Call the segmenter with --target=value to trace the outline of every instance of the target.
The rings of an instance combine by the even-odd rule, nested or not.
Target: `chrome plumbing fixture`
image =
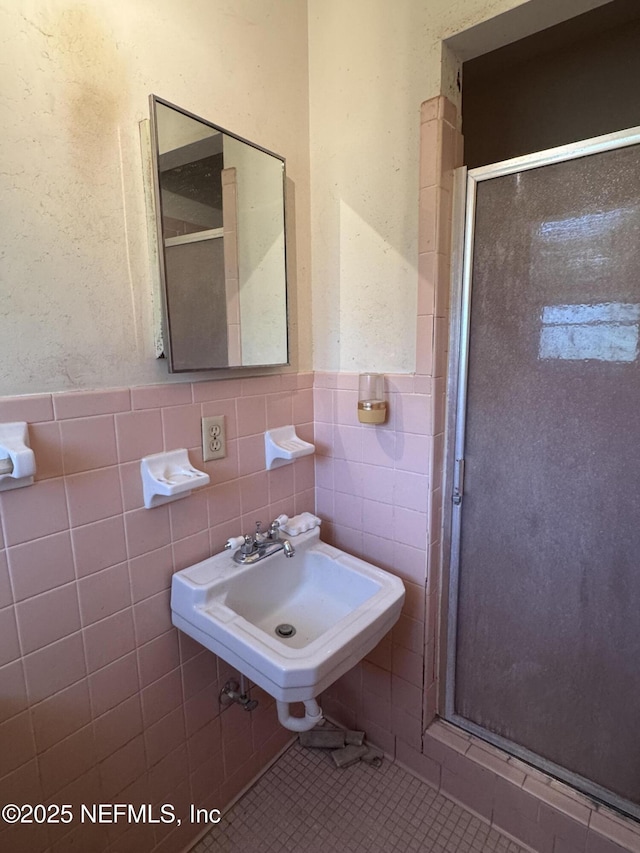
[[[268,531],[262,531],[262,522],[256,521],[256,529],[254,534],[230,538],[225,545],[225,549],[237,548],[233,555],[233,561],[242,564],[248,564],[256,562],[279,551],[283,550],[286,558],[291,558],[295,553],[295,549],[289,540],[280,537],[280,526],[286,523],[288,519],[286,515],[281,515],[270,524]]]
[[[224,686],[219,695],[219,703],[225,706],[235,703],[241,705],[245,711],[252,711],[258,706],[258,701],[254,699],[250,699],[246,692],[244,683],[244,679],[241,687],[236,680],[229,680]]]

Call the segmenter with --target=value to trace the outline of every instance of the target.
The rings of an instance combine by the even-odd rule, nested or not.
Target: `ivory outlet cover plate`
[[[206,462],[226,457],[226,440],[225,415],[202,417],[203,460]]]

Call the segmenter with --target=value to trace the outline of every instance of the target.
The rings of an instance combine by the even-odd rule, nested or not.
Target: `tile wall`
[[[255,689],[261,701],[252,715],[235,706],[219,714],[217,694],[229,675],[225,664],[170,626],[169,589],[172,573],[221,550],[227,538],[284,512],[290,515],[314,508],[314,464],[310,457],[270,472],[264,470],[263,430],[293,422],[304,439],[313,437],[312,375],[290,375],[0,399],[0,422],[27,421],[38,468],[35,485],[0,495],[0,802],[78,804],[100,802],[195,804],[209,809],[225,806],[292,737],[278,725],[271,698]],[[0,829],[0,848],[15,853],[44,851],[179,851],[199,833],[197,825],[82,825],[74,824]],[[149,510],[143,509],[139,462],[141,456],[178,447],[188,447],[191,461],[209,473],[212,485],[174,503]],[[200,417],[213,414],[226,415],[228,456],[223,460],[202,464]]]

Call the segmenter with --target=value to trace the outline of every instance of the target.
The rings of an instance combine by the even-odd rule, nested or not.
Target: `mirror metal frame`
[[[288,280],[287,234],[286,175],[286,158],[271,151],[162,98],[152,93],[149,97],[150,111],[152,176],[158,248],[158,255],[162,312],[162,338],[164,355],[167,359],[169,373],[187,373],[222,370],[244,371],[267,367],[286,366],[290,364],[289,329],[289,303]],[[163,214],[160,181],[159,144],[156,104],[170,108],[221,133],[273,157],[282,163],[282,189],[284,244],[285,327],[285,335],[286,361],[259,365],[232,365],[213,367],[189,368],[175,368],[173,361],[171,329],[168,302],[165,250],[165,241],[163,231]]]

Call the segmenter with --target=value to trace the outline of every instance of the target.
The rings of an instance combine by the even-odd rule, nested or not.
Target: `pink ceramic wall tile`
[[[25,712],[15,716],[0,725],[0,741],[3,745],[2,752],[2,766],[4,774],[11,772],[29,761],[35,755],[35,746],[31,721],[29,713]]]
[[[21,656],[20,645],[16,620],[15,606],[10,606],[0,610],[0,667],[15,660]]]
[[[441,123],[435,119],[423,122],[421,128],[420,151],[419,184],[421,188],[426,187],[434,186],[439,178],[439,160],[438,153],[441,142]]]
[[[169,589],[173,570],[173,556],[171,546],[165,546],[129,561],[129,571],[132,600],[135,603],[162,590]]]
[[[134,695],[94,720],[94,731],[97,760],[102,760],[106,758],[135,737],[143,732],[142,714],[139,695]]]
[[[227,456],[221,459],[200,464],[197,458],[195,451],[191,451],[194,463],[197,467],[209,474],[211,483],[216,484],[232,481],[237,479],[239,475],[239,439],[227,440]]]
[[[144,733],[147,763],[151,767],[185,742],[186,737],[183,708],[179,706],[167,715],[151,725],[145,725]]]
[[[268,480],[266,471],[261,471],[242,478],[239,482],[240,484],[240,494],[242,515],[255,512],[257,509],[266,507],[269,500]],[[264,518],[261,521],[266,522]]]
[[[135,640],[132,609],[128,608],[87,627],[83,631],[87,667],[89,674],[128,654],[135,649]]]
[[[44,796],[48,798],[77,778],[88,771],[96,762],[95,744],[92,725],[88,725],[78,729],[70,736],[40,755],[38,759]]]
[[[415,749],[420,749],[421,743],[421,723],[419,719],[398,706],[392,701],[391,712],[391,729],[396,737],[396,744],[400,741],[404,741]]]
[[[398,452],[395,464],[396,469],[416,473],[425,474],[429,474],[430,466],[430,460],[431,440],[429,436],[425,436],[412,434],[404,434],[402,440],[399,444]]]
[[[150,409],[152,410],[122,413],[115,416],[115,423],[118,451],[119,462],[138,462],[145,456],[161,452],[163,448],[162,416],[160,409]]]
[[[363,497],[390,504],[394,503],[394,481],[395,477],[393,469],[388,466],[380,466],[368,463],[363,463],[360,469],[361,479],[361,489]]]
[[[180,663],[179,656],[177,630],[172,628],[171,630],[138,648],[138,659],[141,687],[145,687],[177,667]]]
[[[164,449],[168,451],[180,448],[193,448],[202,446],[201,407],[199,403],[190,405],[169,407],[162,410]]]
[[[76,574],[79,578],[126,560],[127,554],[125,538],[125,531],[122,515],[72,529],[72,537]]]
[[[146,765],[143,736],[139,735],[102,762],[99,766],[102,793],[106,800],[110,800],[119,792],[141,776],[146,771]]]
[[[11,397],[0,398],[0,422],[37,422],[53,420],[54,414],[51,394]]]
[[[264,394],[259,396],[241,397],[236,400],[236,406],[238,433],[239,436],[245,436],[261,434],[266,430],[266,400]]]
[[[168,505],[163,505],[150,510],[144,509],[134,510],[125,514],[124,518],[128,553],[130,557],[135,557],[169,544],[171,538],[170,533],[169,510]]]
[[[314,512],[315,500],[315,489],[310,489],[301,492],[297,492],[294,498],[294,514],[300,514],[303,512]],[[289,514],[289,511],[285,510],[285,514]],[[277,515],[281,511],[276,507],[278,510]]]
[[[309,456],[301,458],[295,461],[292,466],[294,474],[295,492],[300,493],[314,488],[315,484],[315,472],[313,456]]]
[[[223,400],[202,403],[202,416],[204,417],[220,415],[224,415],[227,441],[231,439],[237,438],[238,434],[235,399]]]
[[[27,692],[30,703],[34,704],[47,698],[85,677],[87,673],[86,669],[83,644],[80,633],[75,633],[24,657],[23,659]]]
[[[423,678],[424,656],[422,652],[418,653],[410,651],[402,646],[393,645],[392,660],[392,670],[394,674],[422,690],[423,684]]]
[[[314,473],[316,486],[332,490],[334,485],[334,476],[333,478],[334,463],[331,458],[322,456],[314,456],[314,465],[315,469]]]
[[[294,465],[287,465],[272,469],[268,474],[269,492],[269,502],[272,504],[281,501],[291,499],[294,493]]]
[[[92,716],[97,717],[119,704],[131,696],[139,692],[139,683],[136,653],[133,651],[97,670],[90,675],[88,680],[91,700]]]
[[[28,705],[23,664],[21,658],[0,668],[0,722],[5,720],[27,709]]]
[[[333,527],[333,544],[337,547],[350,552],[357,556],[361,554],[363,549],[363,536],[362,532],[336,522]]]
[[[346,459],[352,462],[362,462],[362,430],[357,426],[349,426],[335,425],[333,432],[333,442],[331,448],[331,456],[336,459]]]
[[[325,521],[330,521],[335,518],[334,505],[334,498],[335,494],[333,490],[318,487],[316,490],[316,513]],[[327,527],[323,526],[323,533]]]
[[[43,797],[38,772],[36,758],[20,765],[18,769],[0,777],[0,800],[4,803],[13,802],[24,803],[29,802],[30,797],[34,795],[38,796],[38,801],[42,801]]]
[[[418,512],[404,507],[396,506],[394,513],[394,538],[398,541],[417,549],[425,551],[427,542],[427,514],[423,512]]]
[[[313,391],[310,387],[296,391],[293,396],[293,423],[298,424],[312,422],[314,418],[314,406]]]
[[[425,617],[425,593],[424,586],[406,580],[404,581],[405,591],[405,600],[403,610],[405,615],[418,621],[424,621]]]
[[[365,534],[374,534],[380,538],[389,540],[393,539],[393,527],[394,509],[392,505],[364,498],[362,504],[362,529]],[[335,494],[337,499],[338,493]]]
[[[282,389],[282,382],[280,373],[276,373],[267,376],[247,378],[240,380],[241,387],[240,394],[243,397],[249,397],[259,395],[263,395],[280,392]]]
[[[119,472],[117,467],[108,467],[68,476],[65,480],[70,521],[72,526],[78,526],[103,519],[122,513],[123,507]]]
[[[425,375],[431,375],[433,370],[433,349],[434,327],[434,319],[433,315],[419,315],[417,319],[416,360],[416,369],[417,373]]]
[[[40,480],[63,476],[62,447],[59,423],[51,422],[29,424],[29,442],[36,458],[36,479]]]
[[[118,460],[114,417],[110,414],[94,417],[68,420],[60,422],[64,470],[67,475],[96,468],[105,467],[116,464]]]
[[[0,510],[3,522],[5,545],[10,546],[26,542],[68,529],[69,524],[63,479],[52,479],[37,482],[32,486],[0,493]]]
[[[143,490],[140,469],[140,461],[135,461],[118,465],[121,487],[121,491],[124,511],[136,509],[143,507],[144,503],[143,498]]]
[[[181,382],[179,383],[135,387],[131,389],[131,407],[136,410],[143,409],[158,409],[162,407],[170,407],[192,403],[192,387],[190,383]]]
[[[363,536],[363,544],[362,557],[377,566],[393,573],[397,575],[396,566],[396,544],[393,540],[384,538],[374,534],[368,533]]]
[[[138,603],[134,607],[134,622],[137,646],[140,646],[171,629],[170,590],[165,590]]]
[[[11,584],[8,567],[7,554],[6,550],[0,550],[0,608],[4,608],[13,602],[13,593],[11,588]]]
[[[441,791],[457,801],[465,804],[465,808],[480,816],[485,820],[490,821],[493,815],[495,820],[493,791],[490,783],[476,783],[452,773],[445,765],[442,769],[441,784]],[[511,823],[510,827],[515,829],[516,823]],[[509,827],[504,828],[510,831]],[[544,849],[536,847],[535,849]]]
[[[436,278],[435,293],[435,310],[426,313],[434,313],[437,318],[448,318],[449,314],[450,286],[450,263],[449,256],[439,253],[435,255],[435,274]],[[448,340],[444,337],[442,341],[445,349],[448,345]]]
[[[237,379],[231,380],[194,382],[192,385],[193,399],[194,402],[202,402],[222,400],[234,400],[241,395],[241,380]],[[212,415],[217,412],[211,412]]]
[[[423,589],[427,573],[427,559],[423,548],[413,546],[400,541],[395,540],[394,545],[395,553],[394,572],[405,581],[409,581]]]
[[[418,257],[418,315],[432,314],[436,314],[436,252],[422,252]]]
[[[266,396],[266,425],[267,429],[272,429],[294,423],[293,414],[293,396],[290,391],[285,393],[280,393],[270,394]]]
[[[72,634],[80,629],[80,618],[76,585],[72,583],[30,598],[16,605],[16,613],[21,647],[24,654],[28,654],[68,635]]]
[[[151,725],[177,708],[182,712],[183,698],[182,678],[180,668],[176,668],[147,687],[142,691],[141,696],[143,719],[145,726]]]
[[[363,500],[359,497],[340,492],[335,492],[335,516],[341,526],[347,527],[361,531],[363,526],[362,522],[363,516]]]
[[[338,373],[329,371],[316,371],[314,374],[314,388],[321,388],[334,389],[337,387]]]
[[[419,253],[423,253],[436,251],[438,243],[438,230],[437,226],[438,206],[438,189],[434,186],[422,188],[419,193],[419,220],[418,247]]]
[[[177,541],[173,545],[173,556],[174,568],[176,572],[205,559],[211,555],[210,543],[210,539],[208,531],[203,531],[196,534]]]
[[[42,752],[70,735],[77,729],[87,725],[91,722],[91,702],[89,696],[89,681],[84,679],[54,695],[50,698],[33,706],[31,710],[31,718],[33,722],[33,730],[37,752]]]
[[[430,396],[415,394],[417,395],[402,395],[402,401],[398,408],[396,421],[398,429],[405,433],[414,433],[422,435],[432,435],[431,404]]]
[[[337,459],[334,465],[334,483],[336,492],[343,492],[354,496],[363,497],[362,484],[362,464],[348,460],[341,460]]]
[[[86,391],[59,393],[53,395],[52,399],[56,420],[87,417],[126,411],[131,408],[130,390],[126,388],[95,391]]]
[[[396,431],[381,429],[362,426],[360,439],[362,451],[362,461],[367,464],[390,468],[394,466],[398,453]]]
[[[316,422],[330,423],[334,423],[334,391],[328,388],[316,387],[313,391],[314,417]]]
[[[411,471],[396,470],[393,475],[392,496],[393,501],[397,506],[421,512],[426,512],[428,503],[429,478],[424,474],[417,474]]]
[[[424,623],[417,621],[402,614],[392,631],[392,640],[394,645],[399,645],[416,653],[420,653],[424,646]]]
[[[339,389],[334,392],[334,414],[336,423],[354,427],[359,424],[357,412],[358,395],[357,390],[349,390]]]
[[[77,586],[82,624],[85,627],[128,607],[131,605],[131,598],[128,567],[126,561],[79,579]]]
[[[218,698],[219,690],[217,685],[212,684],[192,697],[185,701],[184,707],[187,736],[190,737],[196,732],[210,722],[219,715],[219,705]]]
[[[168,505],[171,524],[171,538],[175,541],[208,529],[208,503],[206,491],[202,490],[193,492],[190,496],[183,498]]]
[[[263,435],[253,435],[249,436],[238,438],[238,457],[239,459],[238,472],[241,477],[249,474],[253,474],[265,470],[265,444]]]

